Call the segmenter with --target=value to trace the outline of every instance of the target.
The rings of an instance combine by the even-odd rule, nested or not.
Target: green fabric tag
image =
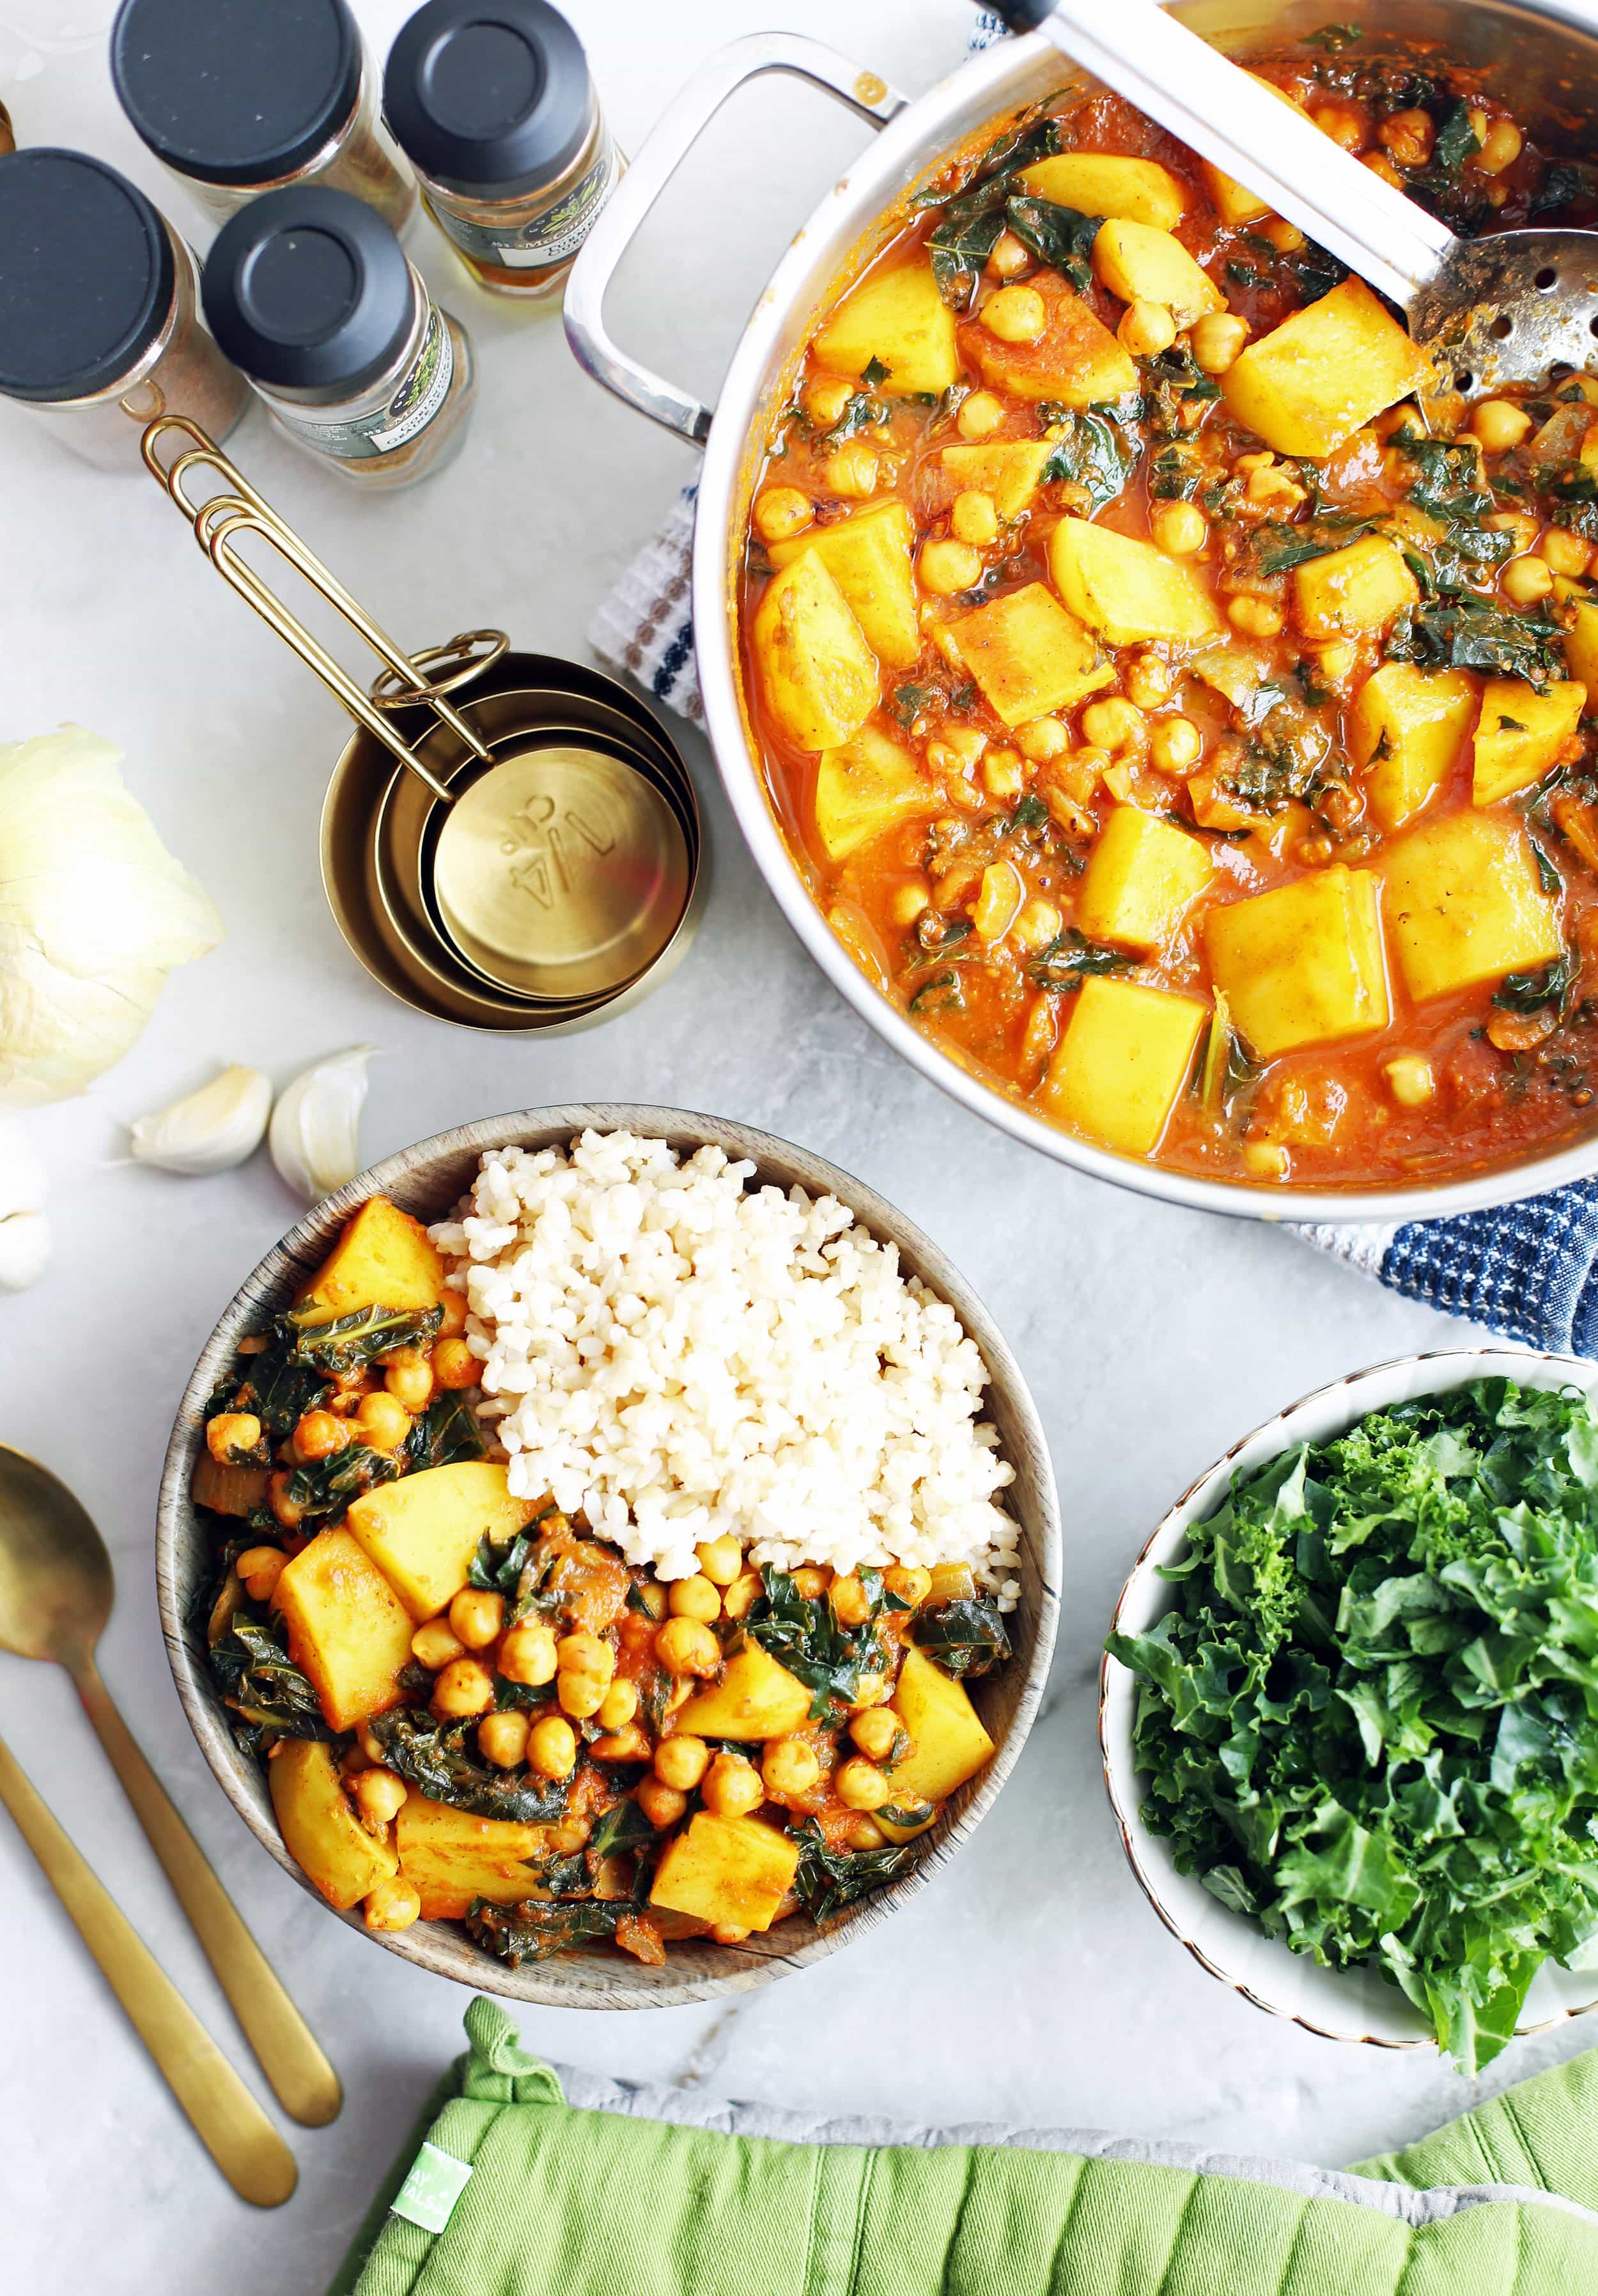
[[[436,2235],[446,2228],[457,2201],[473,2174],[471,2165],[424,2141],[400,2189],[391,2203],[391,2211]]]

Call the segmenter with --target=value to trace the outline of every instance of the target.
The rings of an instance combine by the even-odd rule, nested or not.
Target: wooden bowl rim
[[[158,1602],[168,1661],[188,1722],[222,1791],[265,1849],[324,1909],[406,1961],[487,1992],[546,2006],[632,2009],[684,2005],[750,1988],[821,1960],[911,1900],[977,1829],[1017,1761],[1042,1700],[1056,1635],[1061,1553],[1057,1490],[1043,1424],[1016,1360],[979,1298],[934,1242],[876,1191],[820,1156],[766,1132],[700,1112],[650,1104],[580,1103],[518,1111],[447,1129],[383,1159],[311,1209],[255,1267],[218,1320],[184,1390],[167,1450],[158,1500],[156,1560]],[[456,1923],[420,1923],[402,1932],[368,1931],[357,1910],[336,1915],[288,1851],[273,1820],[262,1767],[237,1747],[184,1618],[179,1594],[179,1562],[197,1533],[187,1494],[206,1399],[233,1357],[238,1340],[272,1312],[289,1285],[321,1261],[348,1215],[373,1193],[418,1194],[438,1167],[496,1147],[564,1145],[587,1129],[667,1139],[676,1148],[709,1144],[756,1165],[758,1179],[836,1196],[878,1240],[897,1243],[903,1264],[954,1308],[989,1372],[985,1415],[1014,1423],[1003,1446],[1018,1475],[1012,1492],[1023,1541],[1021,1572],[1036,1621],[1029,1641],[1019,1641],[1010,1667],[1020,1670],[1014,1707],[988,1767],[949,1803],[923,1854],[904,1875],[819,1930],[799,1915],[781,1925],[805,1941],[783,1951],[759,1939],[732,1948],[698,1939],[675,1948],[662,1971],[589,1953],[512,1969],[474,1945]],[[1023,1480],[1031,1484],[1032,1507],[1019,1504]]]

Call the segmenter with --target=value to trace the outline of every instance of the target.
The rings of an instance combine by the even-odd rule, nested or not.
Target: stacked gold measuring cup
[[[626,689],[596,671],[561,660],[512,652],[504,631],[477,630],[409,656],[398,648],[201,430],[184,418],[166,416],[143,433],[143,460],[187,519],[211,562],[333,693],[358,726],[334,768],[322,816],[321,859],[327,898],[348,945],[372,976],[415,1010],[469,1027],[500,1032],[570,1031],[610,1016],[660,985],[689,947],[708,883],[698,804],[685,764],[658,723]],[[239,553],[250,536],[277,554],[381,660],[380,674],[365,692]]]

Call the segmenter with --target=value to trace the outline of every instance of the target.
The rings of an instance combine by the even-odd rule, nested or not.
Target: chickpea
[[[879,1764],[888,1759],[900,1734],[900,1725],[895,1713],[889,1707],[874,1707],[856,1715],[848,1726],[850,1737],[860,1752]]]
[[[1006,417],[1005,405],[996,395],[986,391],[975,391],[963,400],[956,413],[955,423],[962,438],[967,441],[979,442],[992,438],[1003,425]]]
[[[593,1819],[576,1816],[568,1818],[552,1827],[549,1838],[549,1847],[558,1855],[567,1857],[574,1856],[588,1841],[593,1830]]]
[[[839,1769],[833,1782],[834,1792],[846,1807],[866,1812],[882,1807],[890,1798],[891,1790],[887,1777],[874,1763],[856,1757],[845,1762]]]
[[[458,1337],[463,1332],[468,1313],[468,1306],[463,1292],[451,1286],[447,1286],[440,1301],[440,1320],[434,1344],[445,1338]]]
[[[1001,279],[1009,279],[1026,268],[1031,260],[1028,250],[1015,234],[1006,230],[1001,234],[987,261],[987,269]]]
[[[246,1550],[238,1556],[234,1567],[252,1601],[264,1603],[270,1602],[287,1560],[281,1549],[267,1546],[259,1546]]]
[[[687,1793],[700,1785],[710,1764],[710,1751],[703,1740],[691,1735],[666,1737],[655,1750],[653,1766],[656,1776],[668,1786]]]
[[[998,340],[1011,345],[1024,346],[1037,342],[1045,332],[1049,320],[1045,301],[1034,287],[1012,284],[1001,289],[990,298],[979,314],[982,325]]]
[[[606,1733],[592,1740],[588,1748],[594,1759],[601,1761],[630,1764],[644,1763],[651,1759],[651,1742],[637,1725],[629,1725],[617,1732]]]
[[[950,511],[951,534],[959,543],[978,547],[989,545],[997,540],[999,521],[993,496],[980,490],[965,490],[956,496]]]
[[[1242,635],[1252,637],[1265,638],[1279,635],[1285,625],[1282,609],[1273,601],[1244,594],[1229,600],[1226,610],[1228,621]]]
[[[715,1815],[728,1817],[746,1815],[765,1800],[765,1789],[760,1776],[750,1761],[739,1756],[724,1753],[716,1756],[705,1775],[701,1790],[704,1806]]]
[[[639,1695],[635,1684],[624,1678],[612,1683],[601,1703],[596,1717],[603,1730],[610,1734],[620,1731],[632,1722],[638,1710]]]
[[[884,1583],[889,1591],[914,1609],[926,1600],[931,1587],[931,1572],[925,1567],[894,1565],[884,1573]]]
[[[723,1595],[723,1612],[728,1620],[736,1621],[746,1616],[753,1603],[763,1593],[763,1581],[759,1573],[752,1570],[742,1572],[725,1589]]]
[[[704,1577],[719,1588],[725,1588],[737,1579],[742,1569],[742,1548],[737,1538],[730,1534],[725,1534],[717,1539],[701,1544],[696,1549],[696,1556]]]
[[[1296,252],[1307,243],[1303,232],[1282,217],[1277,217],[1262,222],[1256,226],[1260,234],[1280,253]]]
[[[930,893],[925,879],[897,887],[890,898],[889,907],[891,922],[904,929],[913,926],[930,904]]]
[[[463,1338],[452,1338],[438,1341],[433,1349],[431,1368],[438,1386],[445,1391],[455,1391],[475,1386],[479,1380],[481,1366],[479,1359]]]
[[[644,1778],[636,1789],[635,1798],[652,1826],[658,1831],[663,1831],[679,1822],[685,1813],[687,1806],[686,1794],[652,1775]]]
[[[1202,752],[1202,740],[1198,727],[1192,720],[1181,716],[1163,719],[1155,726],[1151,742],[1150,758],[1156,770],[1170,775],[1184,775],[1198,763]]]
[[[1394,189],[1403,191],[1405,187],[1405,180],[1403,174],[1385,152],[1376,151],[1363,154],[1360,162],[1367,170]]]
[[[1177,332],[1173,312],[1169,305],[1136,299],[1128,306],[1117,328],[1118,340],[1134,359],[1155,357],[1172,347]]]
[[[825,461],[822,470],[825,484],[831,492],[842,497],[862,499],[868,497],[876,490],[879,469],[878,457],[871,447],[862,440],[848,441]]]
[[[294,1456],[302,1464],[334,1456],[347,1447],[350,1439],[350,1427],[342,1420],[325,1409],[315,1409],[305,1414],[297,1423],[291,1439]]]
[[[206,1431],[207,1447],[213,1460],[223,1465],[233,1464],[234,1452],[251,1452],[262,1439],[263,1427],[258,1416],[250,1413],[222,1413],[208,1423]]]
[[[654,1652],[660,1664],[673,1676],[708,1678],[717,1673],[721,1661],[721,1648],[707,1626],[695,1620],[676,1617],[660,1628],[654,1639]]]
[[[857,1711],[883,1703],[889,1697],[890,1686],[887,1675],[865,1672],[859,1677],[858,1695],[849,1710]]]
[[[1350,152],[1358,152],[1366,141],[1365,126],[1360,113],[1350,105],[1327,102],[1311,113],[1315,125],[1333,142]]]
[[[1035,763],[1047,762],[1063,754],[1069,745],[1069,730],[1058,718],[1046,717],[1032,720],[1021,726],[1015,734],[1016,744],[1024,758]]]
[[[774,1798],[802,1797],[813,1792],[820,1781],[820,1761],[815,1748],[805,1739],[788,1737],[769,1742],[766,1746],[761,1763],[761,1775],[767,1792]]]
[[[842,418],[855,392],[855,384],[840,377],[819,374],[807,382],[802,394],[804,407],[813,421],[823,430],[830,430]]]
[[[480,1661],[473,1658],[462,1657],[451,1661],[435,1679],[431,1702],[434,1710],[443,1717],[460,1718],[485,1713],[494,1702],[493,1677]]]
[[[1278,1143],[1264,1139],[1250,1139],[1244,1142],[1243,1157],[1247,1168],[1257,1176],[1269,1179],[1284,1180],[1289,1175],[1291,1160],[1287,1150]]]
[[[1125,676],[1128,698],[1142,709],[1151,709],[1170,698],[1177,685],[1177,676],[1173,666],[1153,652],[1146,652],[1135,658],[1126,668]]]
[[[504,1638],[497,1661],[498,1672],[507,1680],[525,1686],[540,1687],[553,1680],[559,1667],[554,1635],[545,1623],[531,1623],[516,1626]]]
[[[1062,929],[1063,918],[1054,903],[1035,897],[1025,903],[1011,928],[1010,938],[1012,946],[1024,955],[1037,954],[1058,937]]]
[[[1081,730],[1089,744],[1116,753],[1142,750],[1147,745],[1148,729],[1144,714],[1128,701],[1117,697],[1091,704],[1082,712]]]
[[[1533,428],[1532,418],[1518,404],[1500,399],[1488,399],[1478,404],[1471,413],[1471,430],[1487,454],[1496,455],[1512,450],[1526,439]]]
[[[743,1942],[751,1933],[747,1927],[725,1922],[711,1924],[709,1933],[714,1942],[725,1946],[733,1946]]]
[[[1430,1062],[1424,1057],[1414,1054],[1397,1055],[1385,1063],[1383,1071],[1394,1099],[1403,1107],[1422,1106],[1435,1095],[1436,1079]]]
[[[1394,113],[1378,127],[1378,138],[1401,168],[1417,168],[1426,167],[1431,156],[1436,131],[1431,117],[1423,110],[1417,108]]]
[[[1590,545],[1580,537],[1566,529],[1553,528],[1545,532],[1538,545],[1538,554],[1555,575],[1575,579],[1586,571],[1592,554]]]
[[[408,1436],[413,1423],[411,1415],[393,1396],[383,1390],[362,1397],[355,1424],[362,1440],[372,1448],[388,1454],[397,1452]]]
[[[871,1600],[858,1574],[853,1572],[835,1578],[831,1591],[831,1599],[835,1615],[842,1625],[850,1628],[864,1624],[871,1612]]]
[[[462,1590],[452,1601],[447,1615],[450,1628],[464,1647],[470,1651],[485,1649],[499,1636],[504,1623],[504,1597],[494,1592],[469,1587]]]
[[[1018,752],[1005,748],[991,750],[982,765],[982,784],[989,794],[1000,798],[1018,796],[1025,787],[1025,774],[1021,758]]]
[[[1209,537],[1209,522],[1196,505],[1184,500],[1161,503],[1151,512],[1151,534],[1158,547],[1168,554],[1179,557],[1192,555],[1202,550]]]
[[[434,1380],[430,1363],[416,1350],[406,1349],[404,1354],[414,1360],[390,1362],[384,1373],[384,1388],[410,1413],[417,1414],[426,1409],[432,1398]]]
[[[1213,377],[1225,374],[1240,357],[1251,332],[1247,321],[1229,312],[1205,315],[1192,326],[1191,340],[1194,360],[1202,372]]]
[[[782,542],[807,529],[814,520],[814,507],[808,497],[796,488],[783,486],[768,488],[759,496],[753,507],[752,521],[761,539],[767,543]]]
[[[1542,557],[1522,556],[1511,561],[1502,570],[1500,580],[1504,594],[1516,605],[1531,604],[1549,595],[1553,589],[1553,577],[1549,564]]]
[[[533,1724],[527,1738],[527,1762],[537,1775],[554,1781],[570,1775],[576,1765],[578,1742],[570,1721],[560,1716],[545,1715]]]
[[[953,596],[973,588],[982,578],[982,562],[976,551],[965,543],[950,539],[929,541],[922,546],[916,569],[922,587],[935,596]]]
[[[457,1637],[445,1617],[439,1616],[415,1628],[411,1639],[412,1653],[419,1664],[437,1673],[465,1655],[465,1646]]]
[[[381,1881],[363,1900],[364,1923],[372,1931],[400,1931],[414,1924],[421,1914],[421,1898],[414,1885],[399,1875]]]
[[[671,1583],[667,1593],[669,1615],[696,1620],[708,1624],[720,1616],[722,1604],[720,1590],[704,1575],[697,1575]]]
[[[1535,548],[1540,529],[1537,520],[1525,512],[1496,512],[1489,515],[1485,521],[1489,529],[1511,536],[1514,555],[1528,554]]]
[[[497,1768],[511,1769],[518,1767],[525,1760],[531,1726],[529,1716],[518,1709],[488,1714],[479,1724],[476,1734],[477,1745],[485,1760]]]
[[[1475,155],[1471,163],[1479,172],[1491,176],[1500,175],[1512,166],[1521,154],[1524,140],[1520,130],[1510,120],[1499,119],[1493,122],[1488,128],[1480,151]]]
[[[397,1816],[406,1798],[406,1784],[395,1773],[383,1767],[370,1767],[362,1772],[356,1781],[355,1798],[364,1824],[372,1828],[386,1825]]]
[[[607,1685],[591,1676],[561,1669],[556,1676],[555,1685],[558,1702],[563,1713],[576,1719],[588,1719],[596,1715],[606,1693]]]
[[[850,1822],[844,1833],[844,1839],[848,1848],[856,1851],[868,1851],[882,1847],[888,1838],[875,1820],[868,1815],[861,1814]]]
[[[615,1652],[610,1644],[590,1632],[578,1631],[561,1638],[556,1646],[558,1666],[561,1671],[582,1676],[598,1682],[602,1689],[608,1688],[614,1677],[616,1661]]]

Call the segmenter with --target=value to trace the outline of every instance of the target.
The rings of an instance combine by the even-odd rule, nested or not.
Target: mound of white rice
[[[634,1562],[668,1580],[695,1573],[697,1544],[731,1531],[757,1562],[780,1566],[964,1562],[1008,1610],[1018,1594],[1018,1526],[995,1501],[1014,1472],[997,1455],[996,1430],[977,1421],[986,1374],[978,1349],[948,1305],[899,1272],[897,1248],[875,1242],[837,1200],[746,1185],[755,1168],[707,1145],[684,1162],[660,1140],[588,1131],[566,1152],[511,1149],[487,1153],[461,1218],[431,1229],[469,1302],[466,1338],[483,1363],[484,1406],[509,1457],[511,1489],[578,1512]]]

